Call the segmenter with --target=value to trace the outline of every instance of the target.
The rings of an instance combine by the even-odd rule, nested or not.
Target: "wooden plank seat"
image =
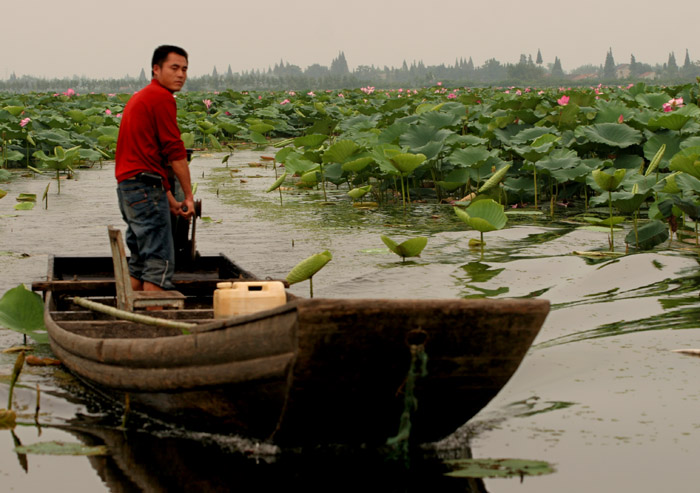
[[[113,226],[108,226],[108,230],[113,261],[116,289],[117,308],[128,311],[133,311],[139,308],[158,307],[183,309],[186,296],[176,290],[159,291],[134,291],[132,288],[121,231]]]

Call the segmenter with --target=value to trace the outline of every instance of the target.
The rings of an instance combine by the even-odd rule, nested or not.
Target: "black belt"
[[[142,182],[150,186],[156,187],[163,188],[163,181],[161,176],[157,174],[146,172],[141,172],[133,177],[133,178]]]

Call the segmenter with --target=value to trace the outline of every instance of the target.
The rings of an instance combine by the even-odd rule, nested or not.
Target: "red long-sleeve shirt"
[[[156,173],[162,176],[165,188],[169,189],[166,166],[170,162],[182,159],[186,159],[187,155],[177,123],[177,108],[173,93],[153,79],[150,84],[132,96],[125,108],[122,116],[115,157],[116,161],[115,172],[118,183],[142,172]]]

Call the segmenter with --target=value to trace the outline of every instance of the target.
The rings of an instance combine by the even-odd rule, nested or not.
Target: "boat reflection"
[[[437,451],[424,449],[416,450],[408,460],[388,457],[385,450],[378,450],[320,447],[309,449],[281,450],[271,445],[259,444],[235,437],[177,432],[147,433],[104,428],[72,428],[70,432],[87,445],[106,445],[110,452],[109,456],[88,457],[89,461],[111,492],[145,491],[150,492],[225,492],[253,487],[257,490],[266,491],[293,486],[303,487],[304,491],[356,491],[363,489],[386,492],[401,491],[439,491],[471,493],[486,493],[483,480],[473,479],[465,480],[444,476],[446,470]],[[466,448],[458,452],[450,451],[448,456],[468,456],[471,452]]]

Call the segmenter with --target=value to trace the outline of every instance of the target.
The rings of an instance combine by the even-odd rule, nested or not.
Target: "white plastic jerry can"
[[[213,307],[215,319],[228,318],[238,315],[248,314],[277,307],[286,303],[286,294],[283,283],[279,281],[253,281],[251,282],[223,282],[217,283],[217,288],[214,293]]]

